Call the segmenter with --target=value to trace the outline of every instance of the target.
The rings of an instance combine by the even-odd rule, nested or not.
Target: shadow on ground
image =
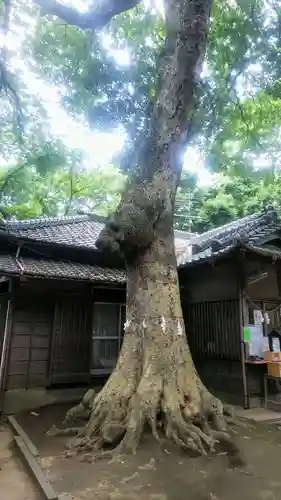
[[[165,451],[149,436],[145,436],[137,455],[125,457],[120,464],[108,460],[91,463],[81,462],[78,457],[64,458],[63,453],[66,439],[61,437],[46,437],[45,432],[54,424],[59,426],[68,407],[64,405],[44,408],[38,411],[38,416],[27,413],[18,416],[18,421],[25,429],[40,451],[42,464],[46,474],[56,490],[60,492],[67,492],[75,500],[146,500],[238,500],[281,500],[281,431],[277,430],[275,425],[257,424],[256,429],[239,429],[236,438],[247,464],[244,468],[231,468],[226,454],[209,457],[190,458],[172,447]]]

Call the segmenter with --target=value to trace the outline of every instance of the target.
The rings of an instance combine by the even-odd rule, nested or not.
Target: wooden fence
[[[185,311],[185,316],[187,335],[192,354],[196,358],[213,358],[229,360],[239,360],[241,355],[240,346],[239,302],[236,298],[230,300],[196,303],[188,306]]]

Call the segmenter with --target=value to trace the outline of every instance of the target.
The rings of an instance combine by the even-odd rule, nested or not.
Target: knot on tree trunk
[[[158,177],[154,177],[152,181],[132,182],[124,193],[115,213],[109,217],[103,230],[102,230],[96,243],[97,248],[113,252],[119,252],[126,256],[136,253],[150,246],[155,236],[155,232],[160,216],[162,220],[168,203],[165,194],[165,182]]]

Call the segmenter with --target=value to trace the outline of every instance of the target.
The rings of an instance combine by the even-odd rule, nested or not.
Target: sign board
[[[256,324],[254,325],[246,325],[244,328],[243,332],[244,342],[248,343],[249,350],[249,352],[248,350],[250,356],[256,356],[261,358],[263,357],[264,347],[264,343],[263,328],[262,324]]]

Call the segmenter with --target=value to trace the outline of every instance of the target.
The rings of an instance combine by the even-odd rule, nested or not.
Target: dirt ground
[[[35,487],[27,473],[24,467],[12,446],[12,434],[6,426],[1,426],[0,431],[0,496],[1,500],[42,500],[39,492]]]
[[[276,429],[276,425],[259,424],[253,429],[239,429],[236,437],[247,465],[242,468],[236,468],[230,465],[228,458],[224,453],[210,457],[190,457],[172,447],[164,450],[149,436],[145,436],[137,455],[125,457],[122,463],[111,462],[107,460],[90,463],[81,462],[77,457],[65,458],[62,453],[67,438],[45,436],[45,432],[54,424],[59,426],[68,407],[57,406],[41,409],[38,416],[27,413],[17,416],[19,421],[41,452],[42,467],[57,492],[72,494],[71,498],[78,500],[195,500],[255,500],[281,500],[281,431]]]

